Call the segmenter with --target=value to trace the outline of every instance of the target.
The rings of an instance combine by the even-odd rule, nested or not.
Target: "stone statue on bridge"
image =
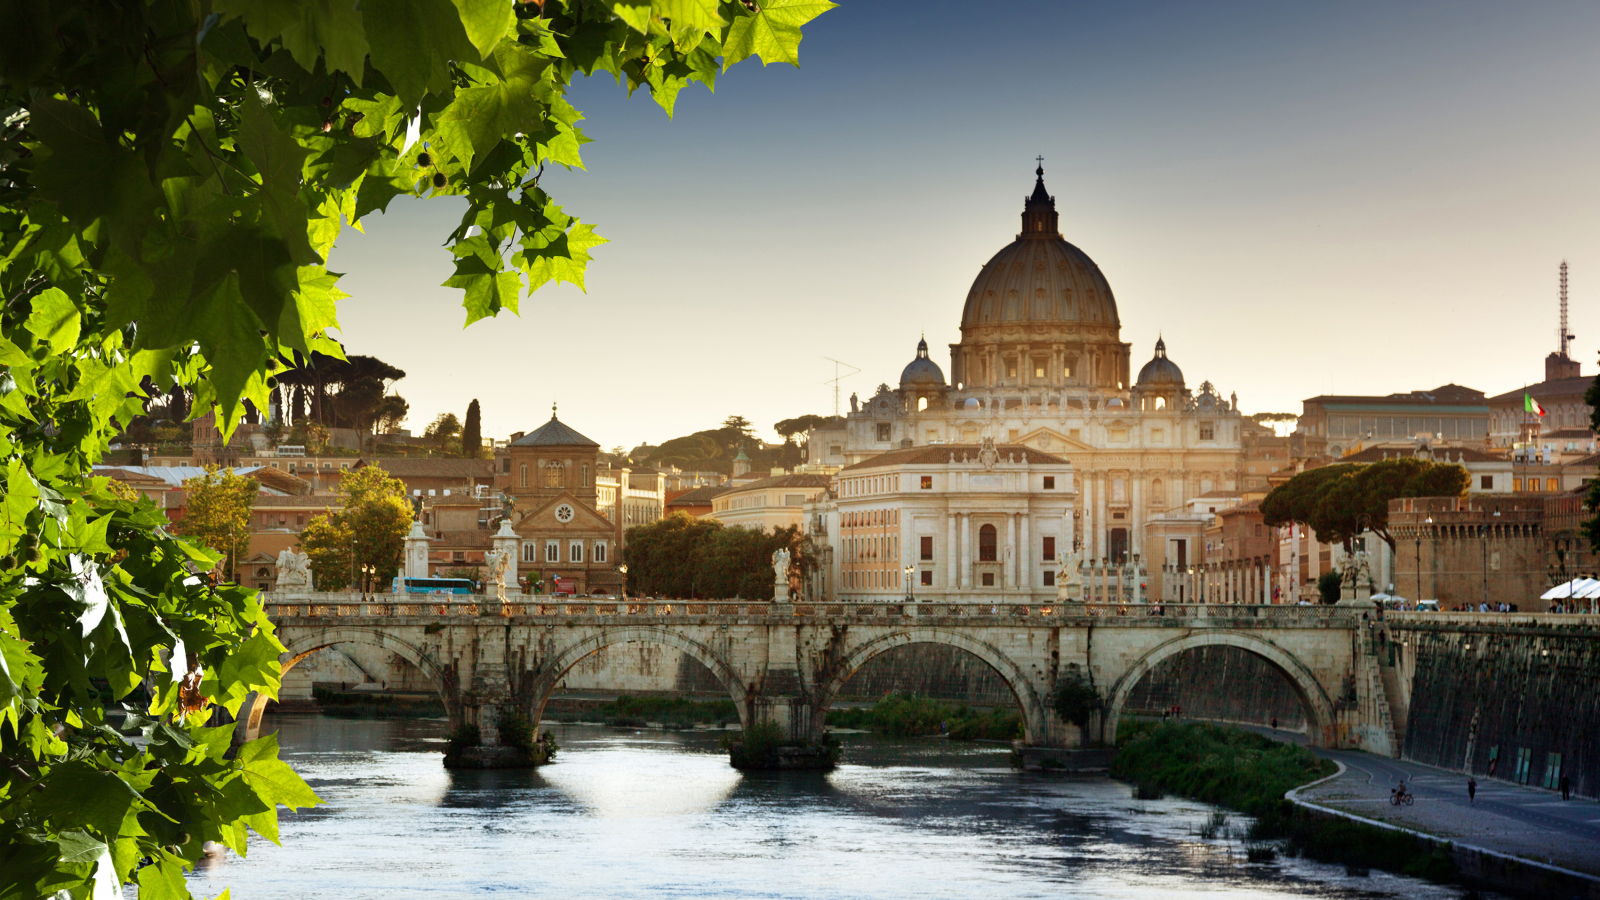
[[[506,552],[499,550],[490,550],[485,553],[485,565],[487,572],[485,590],[487,595],[493,599],[502,603],[507,601],[505,581],[505,576],[509,563],[509,556]]]
[[[298,552],[292,548],[287,548],[279,552],[277,560],[277,568],[276,591],[291,591],[295,590],[308,591],[312,589],[312,579],[309,556],[302,552]]]
[[[775,592],[774,601],[779,602],[787,602],[789,598],[789,580],[788,576],[791,560],[791,554],[787,548],[780,548],[773,552],[771,559],[775,575]]]
[[[1082,581],[1081,570],[1082,554],[1079,549],[1073,548],[1058,557],[1059,569],[1056,580],[1058,591],[1058,600],[1062,602],[1082,602]]]

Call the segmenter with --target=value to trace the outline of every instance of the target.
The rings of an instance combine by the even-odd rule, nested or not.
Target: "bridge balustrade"
[[[1129,625],[1142,618],[1154,624],[1216,619],[1261,619],[1288,624],[1330,621],[1358,617],[1358,612],[1347,607],[1208,603],[1135,604],[1131,603],[1030,604],[1009,602],[938,602],[798,604],[789,605],[744,601],[675,600],[621,601],[552,600],[512,594],[504,604],[477,596],[459,600],[450,595],[362,599],[344,593],[277,595],[264,594],[268,615],[274,618],[309,617],[355,618],[476,617],[483,615],[523,618],[627,617],[714,619],[764,619],[775,615],[810,620],[824,619],[885,620],[912,618],[937,618],[997,621],[1014,620],[1118,619]],[[1439,621],[1441,613],[1422,613],[1408,615]],[[1522,618],[1558,618],[1545,614],[1522,614]]]

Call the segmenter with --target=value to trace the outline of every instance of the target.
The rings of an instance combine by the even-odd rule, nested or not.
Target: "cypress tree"
[[[479,456],[481,447],[480,405],[478,399],[473,399],[468,406],[462,431],[461,450],[463,458],[475,459]]]

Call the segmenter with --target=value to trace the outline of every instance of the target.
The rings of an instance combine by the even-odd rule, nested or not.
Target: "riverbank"
[[[1237,810],[1255,818],[1248,835],[1254,853],[1264,855],[1275,852],[1343,865],[1352,870],[1376,869],[1443,882],[1456,881],[1460,875],[1451,857],[1428,841],[1350,820],[1314,814],[1285,799],[1286,792],[1337,773],[1337,765],[1298,745],[1273,740],[1252,732],[1206,724],[1126,721],[1118,731],[1118,754],[1112,769],[1113,777],[1132,783],[1139,797],[1171,793]]]
[[[923,697],[891,694],[869,707],[832,708],[827,712],[826,725],[830,728],[860,730],[893,737],[912,737],[944,734],[954,740],[1008,740],[1023,737],[1021,717],[1015,710],[975,708],[965,703],[951,704]]]

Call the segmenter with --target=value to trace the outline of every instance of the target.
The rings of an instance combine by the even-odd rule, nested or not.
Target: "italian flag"
[[[1540,417],[1546,416],[1546,410],[1538,402],[1525,392],[1524,398],[1525,402],[1525,411],[1533,413]]]

